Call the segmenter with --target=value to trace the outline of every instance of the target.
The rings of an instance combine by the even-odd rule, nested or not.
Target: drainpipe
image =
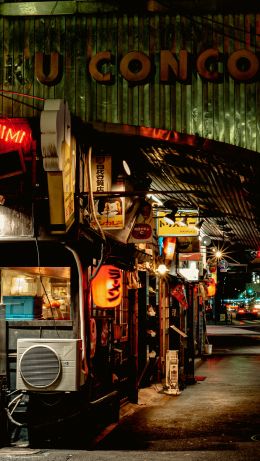
[[[81,263],[78,255],[75,250],[66,245],[64,246],[73,254],[77,267],[78,271],[79,293],[79,305],[80,327],[80,338],[82,341],[82,371],[85,376],[84,377],[84,381],[85,381],[88,374],[87,358],[86,349],[87,348],[86,343],[86,336],[84,316],[84,308],[83,285],[83,273]]]

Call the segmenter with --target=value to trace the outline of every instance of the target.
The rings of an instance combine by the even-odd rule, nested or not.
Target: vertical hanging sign
[[[67,103],[59,99],[45,100],[44,110],[41,115],[41,144],[44,169],[47,173],[49,204],[51,233],[64,233],[70,228],[74,221],[74,200],[75,178],[75,140],[71,138],[71,123],[70,114]]]
[[[96,191],[100,193],[104,192],[104,195],[99,197],[95,196],[94,200],[96,211],[96,215],[100,225],[104,229],[114,230],[115,229],[122,229],[124,226],[124,207],[125,205],[124,198],[119,197],[113,198],[106,195],[106,192],[110,192],[114,188],[118,191],[120,190],[124,191],[124,186],[121,184],[112,184],[112,161],[111,156],[95,156],[92,158],[91,171],[92,188],[94,195]],[[94,227],[96,223],[93,220],[92,224]]]
[[[94,192],[106,192],[111,190],[111,156],[93,156],[92,159],[92,187]]]

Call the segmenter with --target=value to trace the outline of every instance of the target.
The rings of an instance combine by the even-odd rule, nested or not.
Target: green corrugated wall
[[[224,67],[224,80],[221,84],[203,81],[196,71],[192,71],[192,80],[190,84],[175,82],[171,84],[161,84],[159,76],[159,51],[166,48],[178,54],[180,49],[185,49],[195,56],[205,49],[213,47],[228,55],[239,48],[246,48],[259,53],[260,47],[260,15],[227,15],[181,16],[159,15],[133,16],[108,14],[96,15],[26,17],[0,17],[0,70],[1,88],[5,91],[0,98],[0,117],[25,117],[38,116],[43,107],[43,101],[30,97],[47,98],[64,98],[68,101],[71,112],[88,122],[95,121],[145,126],[167,129],[192,134],[197,133],[201,136],[241,146],[253,150],[260,151],[260,79],[251,83],[240,83],[231,78]],[[131,86],[120,74],[116,63],[111,69],[115,78],[113,85],[98,84],[88,73],[88,64],[90,57],[103,50],[110,50],[118,63],[123,55],[133,50],[139,50],[150,56],[155,66],[155,74],[146,84]],[[58,84],[49,87],[38,82],[34,74],[34,56],[37,51],[48,53],[56,50],[63,56],[63,69],[62,78]]]

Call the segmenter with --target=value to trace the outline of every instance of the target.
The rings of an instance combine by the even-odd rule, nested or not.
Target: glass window
[[[5,305],[6,315],[6,319],[11,320],[71,320],[71,271],[70,267],[13,267],[11,268],[0,268],[1,285],[1,303]]]

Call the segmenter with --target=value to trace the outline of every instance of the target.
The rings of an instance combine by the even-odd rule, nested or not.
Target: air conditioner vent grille
[[[52,385],[59,377],[61,370],[61,365],[59,357],[53,349],[45,345],[36,345],[38,346],[33,346],[26,350],[23,354],[20,361],[20,370],[23,380],[29,385],[35,388],[46,388]]]

